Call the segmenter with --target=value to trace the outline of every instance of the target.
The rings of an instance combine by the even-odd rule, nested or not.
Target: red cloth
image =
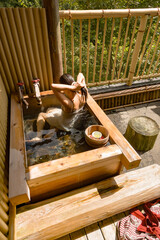
[[[160,238],[160,199],[156,200],[158,201],[151,202],[144,204],[144,214],[140,211],[138,209],[134,209],[130,212],[132,213],[119,221],[117,225],[118,229],[119,236],[118,236],[120,240],[147,240],[145,239],[152,240],[159,240]]]
[[[150,202],[145,204],[144,203],[143,209],[144,207],[145,214],[143,215],[141,211],[138,210],[134,210],[130,213],[140,219],[142,221],[140,225],[138,226],[137,230],[141,232],[144,232],[149,233],[153,235],[156,235],[160,240],[160,228],[159,226],[160,214],[154,213],[156,212],[151,211],[150,207],[160,202],[160,199],[153,203]]]

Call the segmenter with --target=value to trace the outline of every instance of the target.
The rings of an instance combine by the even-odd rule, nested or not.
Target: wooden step
[[[118,213],[123,212],[136,206],[160,197],[160,166],[156,164],[147,167],[128,172],[102,181],[61,195],[35,204],[27,205],[18,209],[16,217],[16,225],[17,239],[33,239],[37,240],[50,239],[55,239],[82,228],[98,221],[114,215]]]

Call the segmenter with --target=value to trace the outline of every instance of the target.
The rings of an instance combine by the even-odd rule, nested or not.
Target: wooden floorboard
[[[99,225],[100,227],[105,240],[116,240],[116,228],[114,223],[112,219],[113,218],[108,218],[104,220],[99,222]]]
[[[94,240],[92,239],[97,240],[104,240],[104,238],[100,228],[99,227],[98,223],[94,223],[96,224],[93,224],[85,228],[87,238],[89,239],[87,240]]]
[[[86,234],[85,229],[81,229],[79,230],[74,232],[70,234],[71,240],[87,240],[87,238]]]

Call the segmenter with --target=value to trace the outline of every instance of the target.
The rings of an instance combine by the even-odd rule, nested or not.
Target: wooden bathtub
[[[26,114],[26,110],[22,108],[21,104],[16,100],[18,99],[16,95],[12,95],[11,100],[10,141],[10,151],[9,174],[9,199],[13,205],[17,205],[31,201],[37,201],[61,194],[80,187],[88,185],[112,176],[119,175],[123,166],[127,169],[135,168],[139,165],[141,158],[123,136],[107,116],[90,95],[89,96],[87,102],[87,107],[101,125],[105,126],[109,132],[111,145],[95,149],[50,161],[27,167],[27,164],[23,125],[23,115]],[[58,105],[58,103],[52,91],[41,92],[43,104],[48,108],[51,104]],[[26,97],[26,99],[29,103],[29,111],[39,111],[35,98]]]

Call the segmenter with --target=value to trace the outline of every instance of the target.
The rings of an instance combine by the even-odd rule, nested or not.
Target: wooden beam
[[[45,8],[46,12],[47,21],[50,49],[51,58],[53,75],[53,81],[57,83],[58,82],[60,77],[63,73],[62,53],[61,44],[61,34],[60,29],[59,10],[59,4],[58,0],[43,0],[43,7]]]
[[[160,166],[156,164],[147,167],[116,176],[86,187],[75,190],[48,200],[36,204],[28,205],[18,209],[18,213],[16,217],[17,235],[17,240],[28,239],[32,239],[36,240],[43,239],[57,239],[57,238],[96,222],[124,211],[131,209],[131,208],[149,201],[159,198],[160,194],[159,190],[160,186]]]
[[[23,125],[22,108],[20,103],[18,103],[16,95],[12,95],[11,98],[11,112],[10,117],[11,115],[10,126],[10,147],[9,168],[9,198],[12,204],[15,205],[21,204],[29,201],[30,199],[30,193],[28,185],[26,181],[25,170],[25,160],[26,162],[25,149],[24,136]]]
[[[35,165],[28,168],[28,172],[26,175],[27,180],[30,190],[31,195],[31,199],[34,201],[45,199],[48,197],[58,195],[73,189],[87,185],[92,183],[98,181],[105,179],[105,178],[119,174],[121,167],[121,159],[122,153],[118,146],[114,145],[109,146],[80,153],[65,157],[55,160]]]
[[[126,168],[127,169],[138,167],[141,160],[141,158],[138,154],[129,143],[116,127],[99,106],[92,97],[88,94],[88,96],[87,105],[90,110],[96,117],[101,124],[105,127],[106,127],[109,132],[111,142],[112,141],[118,145],[122,152],[122,157],[121,159],[122,163]]]
[[[96,10],[60,10],[60,18],[68,19],[72,18],[73,19],[87,19],[110,18],[115,17],[113,18],[126,17],[130,17],[128,16],[135,17],[139,17],[148,15],[153,16],[157,16],[159,12],[159,8],[148,8],[144,9],[120,9]]]

